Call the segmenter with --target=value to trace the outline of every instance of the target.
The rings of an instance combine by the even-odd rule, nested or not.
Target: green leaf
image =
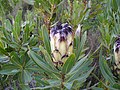
[[[47,89],[57,87],[57,88],[61,85],[59,84],[55,85],[52,85],[40,87],[31,88],[34,90],[34,89],[38,89],[42,90],[43,89]]]
[[[94,65],[90,70],[85,73],[76,79],[77,80],[80,82],[82,82],[82,80],[87,78],[93,70],[94,69]]]
[[[72,53],[66,61],[64,65],[63,64],[62,73],[64,73],[65,74],[69,72],[73,66],[75,62],[75,55],[73,54]]]
[[[22,68],[22,66],[20,62],[20,59],[17,53],[16,52],[12,52],[11,55],[11,60],[12,64],[13,64],[18,67],[21,68]]]
[[[101,72],[104,78],[112,84],[116,83],[115,82],[114,77],[113,79],[113,75],[110,70],[110,69],[107,64],[106,60],[103,58],[102,53],[102,49],[101,49],[99,57],[99,63]]]
[[[11,42],[6,38],[2,38],[4,37],[0,38],[3,39],[1,40],[10,46],[10,47],[15,48],[17,49],[21,47],[21,45],[19,45],[19,44],[15,42]]]
[[[32,65],[35,64],[31,59],[26,63],[25,68],[33,68]]]
[[[40,72],[40,74],[44,74],[45,71],[37,66],[38,65],[33,65],[36,63],[32,64],[31,66],[25,66],[25,70],[27,70],[32,73],[33,71],[36,72]]]
[[[50,68],[49,64],[48,64],[44,62],[43,63],[44,59],[39,55],[38,55],[34,52],[30,50],[28,53],[28,54],[33,61],[41,68],[47,72],[53,72],[56,73]],[[39,57],[39,58],[38,59],[38,57]]]
[[[61,84],[61,80],[51,79],[47,80],[47,82],[51,85],[56,85]]]
[[[81,52],[84,47],[86,40],[87,36],[87,32],[85,32],[82,37],[80,41],[80,37],[76,37],[75,40],[76,38],[75,42],[76,40],[76,49],[75,56],[76,54],[76,59],[77,61],[79,57],[81,53]]]
[[[1,47],[0,48],[0,54],[8,55],[7,51]]]
[[[87,60],[88,60],[87,57],[89,56],[86,56],[84,57],[77,62],[73,67],[68,74],[69,74],[76,70]]]
[[[73,80],[69,82],[70,81],[65,82],[64,85],[67,89],[71,89],[73,84],[73,83],[77,82],[81,84],[85,82],[87,77],[89,76],[92,71],[93,71],[94,67],[93,66],[90,70],[83,74],[78,77],[79,78],[73,79]]]
[[[69,90],[72,88],[73,82],[66,82],[68,83],[64,83],[64,86]]]
[[[3,48],[4,46],[2,40],[0,40],[0,47]]]
[[[12,31],[13,33],[13,35],[16,41],[18,42],[19,40],[20,33],[21,29],[21,25],[22,15],[22,11],[18,11],[16,16],[15,19]]]
[[[53,5],[54,5],[55,1],[53,0],[49,0],[49,3]],[[56,0],[56,1],[57,1],[58,0]]]
[[[77,67],[79,68],[74,71],[70,73],[69,73],[66,75],[67,81],[71,81],[77,78],[81,75],[87,72],[90,68],[89,66],[92,62],[93,61],[89,60],[85,62],[79,67]]]
[[[9,57],[5,56],[0,56],[0,63],[7,63],[9,61]]]
[[[12,27],[11,22],[7,19],[5,23],[6,24],[5,29],[8,31],[12,31]]]
[[[44,25],[42,28],[42,32],[43,40],[45,48],[50,55],[51,52],[50,44],[49,35],[47,29]]]
[[[10,34],[6,29],[2,28],[3,33],[5,37],[8,41],[11,41],[11,37]]]
[[[28,40],[30,35],[29,24],[26,24],[24,31],[24,33],[23,38],[25,44]]]
[[[46,62],[55,70],[57,69],[55,67],[49,54],[42,46],[39,46],[40,50],[44,55]]]
[[[24,81],[25,83],[29,83],[32,79],[32,75],[28,70],[24,70],[23,73]]]
[[[1,70],[0,73],[1,74],[10,75],[14,75],[20,71],[16,69],[12,69],[8,68],[10,69]]]
[[[10,75],[14,75],[20,71],[17,67],[12,64],[8,64],[10,65],[6,65],[2,66],[2,68],[0,72],[0,74]]]
[[[117,83],[113,85],[113,88],[120,90],[120,83]]]
[[[112,4],[110,4],[114,6],[112,6],[115,12],[116,10],[117,12],[118,7],[117,3],[119,3],[115,1],[117,0],[112,0]]]

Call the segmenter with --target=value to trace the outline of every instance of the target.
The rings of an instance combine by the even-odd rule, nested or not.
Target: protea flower
[[[81,36],[81,32],[82,26],[81,24],[78,24],[78,28],[76,29],[75,36],[78,37],[76,36],[80,37]]]
[[[73,48],[73,36],[72,27],[66,23],[62,24],[59,22],[58,24],[57,22],[57,26],[56,24],[52,29],[51,27],[50,33],[50,37],[51,51],[53,57],[53,61],[56,65],[60,65],[64,64],[65,60],[66,62],[67,57],[69,57],[72,52]]]
[[[116,67],[115,67],[117,71],[117,73],[119,73],[120,75],[120,36],[116,41],[114,45],[114,51],[115,59],[115,63]]]

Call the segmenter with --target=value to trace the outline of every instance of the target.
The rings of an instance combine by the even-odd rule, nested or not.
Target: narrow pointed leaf
[[[87,36],[87,32],[85,32],[82,37],[80,41],[80,37],[76,37],[76,53],[75,51],[76,55],[76,59],[77,61],[79,57],[84,46],[86,41]]]
[[[75,62],[75,55],[73,54],[71,54],[65,63],[62,69],[62,73],[66,74],[67,73],[70,71],[73,66]]]
[[[50,55],[51,50],[50,45],[50,41],[49,43],[50,39],[49,41],[49,35],[46,27],[44,25],[42,28],[42,32],[43,40],[45,48]]]
[[[113,88],[118,89],[120,90],[120,83],[117,83],[113,85]]]
[[[9,41],[11,40],[11,38],[10,34],[6,29],[2,28],[3,29],[3,33],[6,39]]]
[[[72,72],[67,74],[66,77],[67,79],[68,77],[67,81],[71,81],[77,78],[81,75],[87,72],[88,72],[89,68],[90,69],[89,65],[93,62],[89,60],[89,61],[83,63],[79,68]]]
[[[55,70],[57,69],[55,68],[53,63],[52,60],[52,59],[47,51],[41,46],[39,46],[41,52],[43,53],[47,63]]]
[[[34,89],[36,90],[40,89],[38,90],[43,90],[52,88],[57,87],[57,88],[61,85],[59,84],[55,85],[52,85],[40,87],[31,88],[34,90]]]
[[[5,63],[9,62],[9,57],[5,56],[0,56],[0,63]]]
[[[20,62],[20,58],[18,57],[17,53],[13,52],[11,54],[11,62],[16,66],[20,68],[22,68],[22,66]]]
[[[23,72],[23,76],[25,81],[25,83],[29,83],[32,79],[32,75],[28,70],[24,70]]]
[[[39,55],[39,56],[34,52],[30,50],[28,53],[28,54],[33,61],[41,68],[48,72],[54,72],[50,67],[49,65],[44,62],[42,61],[44,61],[42,57]],[[39,57],[39,58],[38,59],[38,57]]]
[[[73,67],[70,71],[69,73],[73,72],[74,71],[80,67],[87,59],[87,56],[85,56],[85,57],[79,60]]]
[[[0,48],[0,54],[8,55],[7,51],[5,50],[1,47]]]
[[[24,35],[23,38],[25,43],[26,43],[30,35],[29,24],[26,24],[24,31]]]
[[[73,85],[73,83],[77,81],[77,82],[81,83],[82,86],[82,83],[86,81],[87,78],[93,70],[94,68],[93,66],[89,71],[83,74],[77,78],[72,80],[72,81],[69,82],[69,81],[65,83],[64,82],[64,86],[68,89],[71,89]]]
[[[100,52],[99,58],[100,56],[99,61],[100,69],[102,74],[104,78],[112,84],[116,83],[115,82],[115,81],[109,67],[108,66],[106,61],[102,56],[102,49]]]
[[[17,67],[12,64],[8,64],[10,65],[3,65],[0,71],[0,74],[10,75],[14,75],[20,71],[18,68],[19,67]]]

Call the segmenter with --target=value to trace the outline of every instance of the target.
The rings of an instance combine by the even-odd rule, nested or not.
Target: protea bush
[[[40,85],[40,86],[33,88],[34,89],[44,89],[48,88],[57,89],[55,88],[62,89],[75,89],[75,88],[79,89],[87,79],[87,78],[90,74],[94,68],[94,67],[90,66],[92,62],[92,59],[89,59],[89,54],[85,55],[84,53],[85,51],[83,48],[85,44],[86,38],[87,33],[85,31],[83,34],[81,37],[81,39],[79,36],[73,37],[73,31],[71,26],[67,23],[62,23],[64,24],[58,23],[53,27],[51,28],[50,35],[50,40],[49,38],[47,30],[44,26],[43,28],[42,35],[43,36],[44,47],[40,44],[39,48],[40,50],[38,51],[42,53],[43,57],[38,54],[31,49],[28,52],[29,57],[42,69],[39,70],[43,70],[40,72],[45,72],[42,77],[42,81],[47,83],[44,87]],[[49,53],[49,49],[45,48],[47,49],[43,48],[46,47],[52,48],[51,49],[51,53]],[[48,76],[44,76],[44,74],[46,75]],[[73,43],[74,41],[74,45]]]
[[[0,0],[0,90],[43,90],[41,89],[48,90],[120,90],[120,75],[119,71],[120,69],[120,37],[115,42],[115,36],[120,34],[120,0]],[[65,22],[69,23],[61,23],[58,21]],[[112,49],[114,45],[114,50]]]

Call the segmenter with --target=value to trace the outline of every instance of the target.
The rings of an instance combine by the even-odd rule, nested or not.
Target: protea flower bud
[[[119,73],[120,75],[120,36],[116,41],[114,45],[114,50],[115,62],[117,73]]]
[[[53,62],[58,65],[58,64],[62,65],[66,60],[69,55],[70,57],[71,52],[72,54],[73,46],[73,35],[72,28],[69,24],[68,26],[68,23],[63,24],[59,23],[56,24],[58,25],[55,25],[52,29],[51,27],[50,33],[50,37],[51,51],[53,58]]]
[[[80,37],[81,33],[81,31],[82,25],[80,24],[78,24],[78,26],[75,33],[76,38],[77,36]]]

